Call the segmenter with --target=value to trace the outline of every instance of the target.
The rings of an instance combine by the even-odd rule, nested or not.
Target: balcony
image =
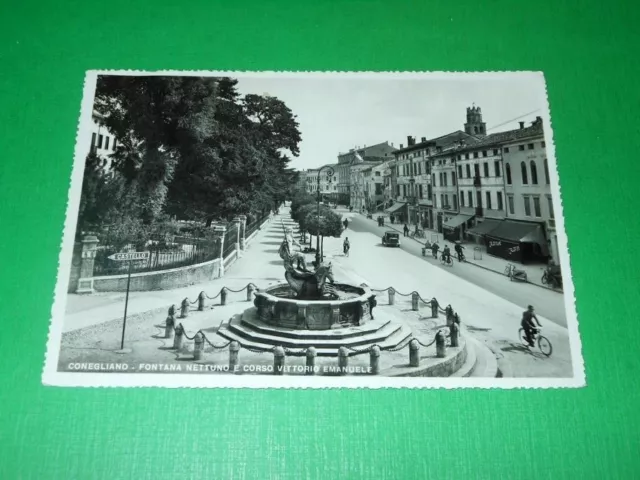
[[[474,187],[481,187],[482,183],[481,181],[481,177],[479,175],[475,175],[473,179],[473,183]]]
[[[451,205],[447,205],[449,204],[445,205],[443,205],[442,204],[441,209],[449,212],[457,212],[458,210]]]

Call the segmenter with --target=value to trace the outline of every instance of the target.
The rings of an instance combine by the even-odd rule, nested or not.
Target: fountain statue
[[[291,252],[288,239],[284,239],[279,250],[279,255],[283,259],[285,268],[285,278],[290,287],[296,294],[296,298],[302,300],[323,300],[337,299],[338,295],[333,286],[334,281],[331,263],[327,264],[321,263],[314,272],[308,270],[306,266],[306,262],[303,254],[299,252]]]

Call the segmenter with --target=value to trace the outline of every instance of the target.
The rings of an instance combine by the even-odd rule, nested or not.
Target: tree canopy
[[[87,157],[79,223],[106,224],[126,219],[147,225],[165,221],[167,214],[185,220],[196,220],[209,224],[215,220],[226,220],[238,214],[257,214],[276,207],[291,193],[291,186],[297,182],[297,173],[288,167],[291,157],[298,155],[301,136],[295,115],[282,101],[274,97],[249,94],[243,97],[238,92],[236,79],[226,78],[139,76],[117,76],[105,75],[98,78],[94,109],[100,121],[117,139],[118,145],[111,157],[112,168],[108,171],[99,167],[96,155],[92,153]]]

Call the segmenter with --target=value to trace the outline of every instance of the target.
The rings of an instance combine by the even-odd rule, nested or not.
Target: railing
[[[225,233],[223,257],[225,258],[229,256],[236,248],[237,243],[238,239],[238,229],[234,224],[228,227]]]
[[[220,254],[220,239],[194,239],[190,244],[184,243],[149,242],[142,246],[131,243],[116,246],[99,244],[96,253],[94,264],[94,276],[104,276],[124,274],[128,273],[128,262],[118,262],[108,258],[111,254],[130,251],[146,251],[150,253],[148,259],[132,262],[131,269],[132,273],[147,272],[172,269],[202,263],[219,258]]]

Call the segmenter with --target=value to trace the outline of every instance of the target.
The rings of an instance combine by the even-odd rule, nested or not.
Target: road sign
[[[124,349],[124,344],[129,296],[130,291],[131,273],[133,261],[146,260],[150,257],[150,252],[138,252],[116,253],[107,257],[110,259],[116,261],[129,261],[128,271],[127,286],[125,300],[123,323],[122,331],[121,346],[119,353],[124,353],[129,352]]]
[[[124,261],[147,260],[149,257],[149,252],[129,252],[127,253],[116,253],[107,257],[110,259],[116,261]]]

